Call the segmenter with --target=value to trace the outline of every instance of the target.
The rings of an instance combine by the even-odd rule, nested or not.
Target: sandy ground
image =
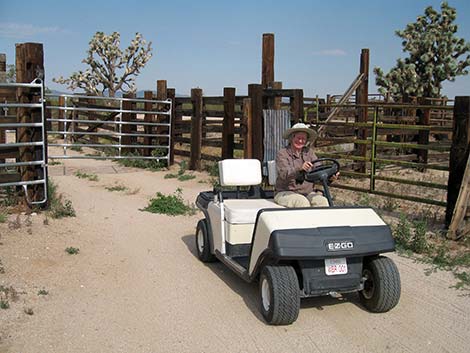
[[[78,217],[44,221],[44,215],[21,216],[16,229],[10,229],[7,223],[0,224],[0,260],[5,272],[0,275],[0,285],[14,289],[17,297],[9,300],[10,309],[0,310],[0,352],[288,352],[467,352],[470,345],[470,297],[450,287],[456,283],[451,273],[438,272],[426,277],[425,266],[393,254],[402,278],[402,297],[398,306],[387,314],[371,314],[360,306],[356,294],[340,299],[321,297],[303,301],[298,320],[290,326],[274,327],[266,325],[258,310],[257,284],[247,284],[219,263],[205,265],[196,258],[194,239],[195,226],[201,215],[170,217],[140,211],[157,191],[171,193],[181,186],[185,200],[193,202],[199,192],[210,188],[207,175],[196,173],[197,179],[183,182],[163,178],[166,172],[152,172],[120,167],[108,161],[70,160],[61,165],[51,167],[51,174],[59,189],[73,204]],[[73,175],[76,170],[98,173],[99,181],[93,182]],[[105,186],[126,185],[132,192],[109,192]],[[78,255],[69,255],[64,251],[66,247],[80,248]],[[48,295],[37,295],[41,289],[47,290]]]

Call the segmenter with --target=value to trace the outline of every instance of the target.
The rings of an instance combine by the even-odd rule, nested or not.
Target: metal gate
[[[42,80],[37,79],[30,83],[16,83],[0,84],[0,136],[0,187],[10,187],[21,186],[24,190],[27,202],[31,204],[42,204],[47,202],[47,166],[45,142],[45,138],[44,91],[44,85]],[[24,122],[19,122],[15,110],[23,108],[31,109],[30,115],[40,114],[40,121]],[[43,191],[42,199],[33,201],[29,199],[28,187],[35,185],[43,185]],[[25,103],[18,101],[17,94],[17,89],[24,90],[28,90],[28,95],[35,96],[36,103]],[[39,130],[39,135],[34,138],[26,141],[19,136],[25,133],[25,129],[32,129]],[[34,176],[29,180],[22,180],[20,170],[29,167],[34,167]],[[24,153],[25,148],[30,148],[32,159],[25,160]],[[31,135],[26,134],[28,138]]]
[[[48,103],[47,108],[51,115],[47,117],[48,126],[49,146],[61,147],[63,152],[59,154],[49,151],[49,159],[135,159],[164,160],[168,163],[170,156],[170,148],[172,100],[155,100],[131,98],[114,98],[97,96],[75,95],[46,95]],[[67,150],[85,147],[101,150],[101,154],[70,154]]]

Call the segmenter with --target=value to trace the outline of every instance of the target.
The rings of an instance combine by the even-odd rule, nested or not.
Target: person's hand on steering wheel
[[[313,164],[311,162],[307,161],[305,162],[304,162],[302,166],[302,170],[306,172],[310,171],[310,170],[313,166]]]

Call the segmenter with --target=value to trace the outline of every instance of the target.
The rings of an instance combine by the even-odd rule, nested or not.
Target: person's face
[[[292,140],[292,144],[295,150],[300,150],[306,145],[307,141],[307,133],[303,132],[296,132],[298,133],[294,133]]]

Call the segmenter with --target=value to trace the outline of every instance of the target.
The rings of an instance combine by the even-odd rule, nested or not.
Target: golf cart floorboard
[[[239,264],[246,269],[248,269],[249,261],[249,256],[242,256],[240,257],[233,257],[232,259],[235,261]]]

